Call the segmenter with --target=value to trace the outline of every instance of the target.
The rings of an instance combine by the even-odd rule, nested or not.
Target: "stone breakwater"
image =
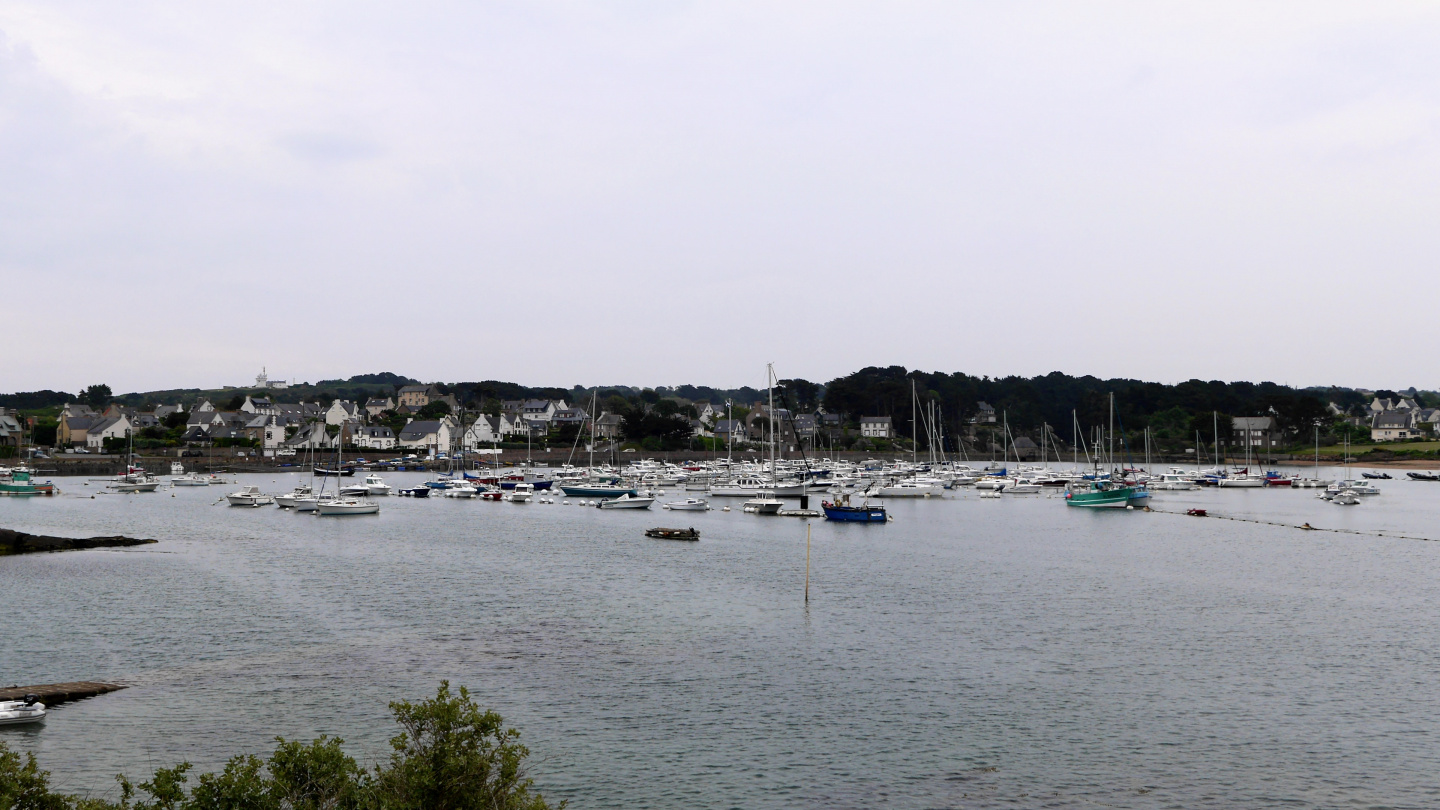
[[[109,536],[85,538],[68,538],[34,535],[7,529],[0,529],[0,556],[33,553],[113,547],[126,547],[157,543],[158,541],[151,539],[139,539],[120,536]]]

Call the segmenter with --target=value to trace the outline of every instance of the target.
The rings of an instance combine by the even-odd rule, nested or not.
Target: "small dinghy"
[[[1208,516],[1206,509],[1192,508],[1187,510],[1186,514],[1189,516],[1204,517]]]
[[[648,529],[644,532],[646,537],[675,540],[698,541],[700,537],[698,530],[692,528],[671,528],[657,527]]]
[[[0,701],[0,725],[14,725],[32,723],[43,721],[47,713],[45,705],[41,703],[36,695],[30,694],[18,701]]]

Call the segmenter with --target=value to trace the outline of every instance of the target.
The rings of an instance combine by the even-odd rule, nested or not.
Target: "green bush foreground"
[[[341,739],[323,736],[307,744],[277,738],[277,748],[267,761],[251,755],[234,756],[220,773],[200,774],[188,791],[190,763],[156,771],[151,780],[135,785],[121,774],[119,802],[58,794],[48,788],[49,773],[38,768],[33,752],[23,758],[0,742],[0,810],[334,810],[395,808],[401,810],[547,810],[550,806],[533,790],[523,762],[530,752],[518,742],[519,731],[504,728],[500,715],[480,710],[464,687],[452,696],[448,681],[441,684],[434,699],[417,703],[398,701],[389,706],[402,732],[391,740],[391,759],[367,771],[341,750]]]

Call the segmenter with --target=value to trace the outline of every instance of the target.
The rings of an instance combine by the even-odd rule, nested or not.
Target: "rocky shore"
[[[33,553],[113,547],[125,547],[156,543],[154,539],[140,539],[117,536],[82,538],[68,538],[34,535],[7,529],[0,529],[0,556]]]

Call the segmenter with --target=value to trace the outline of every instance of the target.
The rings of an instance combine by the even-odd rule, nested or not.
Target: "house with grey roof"
[[[0,446],[5,446],[18,448],[23,440],[24,429],[20,417],[4,408],[0,408]]]
[[[389,450],[396,447],[396,436],[388,426],[358,426],[352,429],[350,440],[355,446],[366,449],[383,450]]]
[[[1391,410],[1378,413],[1373,417],[1371,425],[1371,441],[1395,441],[1420,437],[1420,432],[1414,425],[1414,412],[1409,410]]]
[[[88,430],[86,434],[86,447],[90,449],[99,450],[103,449],[105,438],[125,438],[132,430],[128,416],[120,416],[103,419]]]
[[[894,434],[892,417],[886,416],[866,416],[859,419],[861,435],[867,438],[892,438]]]
[[[451,422],[447,419],[442,420],[418,420],[407,423],[402,429],[397,438],[397,446],[404,449],[421,450],[428,450],[432,453],[446,451],[451,448]]]
[[[1248,445],[1253,448],[1261,448],[1268,449],[1278,447],[1282,441],[1275,419],[1269,416],[1257,417],[1232,417],[1232,433],[1235,443],[1243,446]]]

